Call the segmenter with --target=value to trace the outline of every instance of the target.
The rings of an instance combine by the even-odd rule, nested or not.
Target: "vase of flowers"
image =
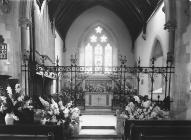
[[[5,124],[8,125],[13,125],[15,120],[19,120],[17,119],[19,118],[12,113],[6,113],[5,118]]]
[[[5,124],[8,125],[13,125],[14,123],[14,119],[12,113],[7,113],[5,116]]]
[[[21,88],[20,84],[16,84],[15,87],[15,93],[12,93],[12,90],[10,86],[7,86],[7,93],[2,95],[0,95],[0,111],[2,114],[6,114],[5,117],[5,123],[12,124],[16,119],[19,123],[19,120],[22,124],[24,121],[22,120],[26,120],[26,116],[32,116],[31,114],[27,115],[23,115],[29,112],[28,110],[32,111],[33,106],[32,105],[32,100],[21,92]]]

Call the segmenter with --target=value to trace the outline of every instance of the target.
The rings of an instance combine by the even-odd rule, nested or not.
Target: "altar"
[[[104,75],[90,75],[92,76],[85,80],[85,106],[108,106],[112,106],[113,93],[112,92],[113,87],[113,83],[111,79]]]
[[[85,97],[85,105],[88,106],[111,106],[112,104],[113,94],[110,92],[100,92],[102,93],[98,92],[86,92]]]

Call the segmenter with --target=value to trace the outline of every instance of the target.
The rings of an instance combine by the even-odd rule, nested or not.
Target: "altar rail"
[[[52,140],[68,140],[70,136],[69,132],[64,126],[50,125],[22,125],[18,124],[20,125],[0,125],[0,135],[2,136],[9,135],[34,135],[50,135],[54,136],[54,139]],[[27,138],[26,140],[28,140]],[[1,140],[1,137],[0,138]]]
[[[124,130],[124,140],[190,140],[191,138],[191,121],[183,120],[127,120],[125,121]]]

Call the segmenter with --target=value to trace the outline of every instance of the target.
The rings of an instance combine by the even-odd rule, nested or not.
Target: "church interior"
[[[190,140],[191,118],[191,0],[0,0],[0,139],[15,140],[88,140],[106,139],[111,140]]]

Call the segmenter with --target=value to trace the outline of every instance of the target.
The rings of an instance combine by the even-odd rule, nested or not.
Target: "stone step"
[[[116,130],[112,129],[81,129],[79,133],[79,135],[89,135],[87,136],[94,135],[98,135],[96,136],[101,135],[102,135],[109,136],[107,135],[111,136],[109,135],[116,136],[117,134]]]
[[[81,112],[81,115],[115,115],[115,113],[114,112],[110,112],[96,111],[87,111],[89,112],[84,111],[86,112]]]
[[[111,111],[111,106],[85,106],[85,109],[110,109]]]
[[[81,110],[81,115],[115,115],[115,111],[110,109],[106,109],[105,107],[105,109],[93,108],[88,108],[90,109]]]
[[[115,129],[115,126],[81,126],[81,129]]]
[[[122,136],[116,135],[81,135],[73,137],[72,136],[71,140],[122,140]]]

